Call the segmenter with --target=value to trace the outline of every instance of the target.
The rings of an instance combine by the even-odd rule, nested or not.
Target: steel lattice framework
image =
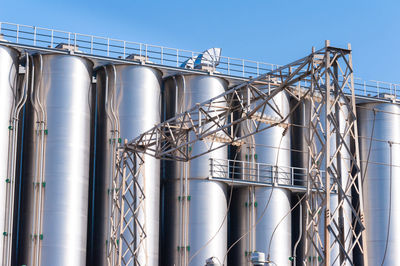
[[[224,93],[205,102],[196,104],[193,108],[155,126],[131,141],[126,141],[116,154],[116,166],[113,183],[113,205],[109,259],[111,265],[123,265],[133,261],[138,265],[146,264],[146,237],[144,181],[144,154],[164,160],[188,161],[226,145],[242,145],[247,137],[276,126],[288,127],[291,115],[301,103],[307,101],[311,103],[311,117],[308,130],[309,166],[306,196],[307,215],[306,226],[303,230],[306,237],[305,264],[311,265],[320,264],[329,265],[336,263],[354,265],[352,253],[357,249],[366,259],[363,212],[361,183],[359,178],[360,170],[352,62],[350,45],[347,49],[332,47],[327,41],[325,47],[301,59],[255,78],[234,87]],[[283,115],[272,104],[272,98],[283,90],[298,101],[290,110],[289,114]],[[237,125],[248,119],[254,124],[255,130],[246,135],[239,134]],[[191,144],[201,140],[207,144],[208,150],[198,154],[191,150]],[[344,177],[341,162],[341,157],[345,157],[351,162]],[[359,198],[360,204],[355,208],[351,203],[351,195]],[[267,106],[275,112],[274,117],[264,115],[264,110]],[[351,216],[347,215],[343,210],[345,206],[351,208]],[[355,148],[351,149],[349,140],[355,143]],[[343,113],[346,119],[339,119]],[[332,199],[338,199],[333,204]]]

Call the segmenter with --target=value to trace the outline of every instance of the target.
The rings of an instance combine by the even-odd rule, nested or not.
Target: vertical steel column
[[[331,164],[330,150],[331,138],[331,124],[329,118],[332,112],[331,107],[330,97],[331,93],[330,78],[330,72],[325,70],[325,129],[326,134],[325,145],[325,158],[326,162],[325,183],[325,205],[326,203],[325,211],[324,244],[325,265],[330,266],[330,233],[329,235],[330,219],[331,214],[330,211],[330,195],[331,191],[330,184],[330,171],[328,170]],[[330,44],[328,40],[325,43],[326,54],[325,55],[325,66],[326,70],[330,68],[330,53],[327,48]]]
[[[123,151],[116,152],[116,168],[113,180],[112,195],[112,208],[110,220],[111,221],[110,230],[110,242],[108,243],[108,265],[112,266],[135,265],[147,265],[147,246],[146,240],[147,234],[145,218],[145,181],[144,154],[123,148],[118,148]],[[124,141],[126,146],[127,140]]]
[[[305,263],[309,265],[335,265],[354,264],[353,255],[355,248],[360,249],[365,258],[366,254],[363,234],[365,230],[363,218],[363,208],[362,203],[358,206],[352,206],[351,195],[355,191],[362,202],[362,189],[359,177],[360,169],[358,146],[358,136],[356,122],[354,87],[350,45],[348,50],[331,47],[329,41],[326,41],[323,53],[314,52],[311,74],[311,95],[321,94],[321,103],[318,104],[311,98],[311,117],[309,126],[310,130],[308,142],[310,157],[306,204],[307,208],[306,231],[306,250]],[[350,140],[355,142],[355,151],[351,151]],[[321,223],[322,214],[324,214],[323,230],[319,230]]]

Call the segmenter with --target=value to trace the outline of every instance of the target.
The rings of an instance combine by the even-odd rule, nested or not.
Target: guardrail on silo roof
[[[116,58],[125,58],[129,55],[134,54],[142,56],[155,64],[176,67],[180,67],[186,60],[197,57],[201,52],[180,49],[123,40],[98,36],[70,32],[33,26],[4,22],[0,22],[0,32],[8,42],[48,48],[55,48],[58,44],[63,43],[77,48],[83,53],[92,55]],[[216,70],[220,73],[232,76],[248,78],[257,76],[280,67],[279,65],[243,59],[221,56],[219,65],[216,66]],[[399,97],[400,88],[400,84],[371,80],[365,80],[355,77],[354,80],[355,94],[362,96],[380,96],[386,94],[394,95],[395,98]]]

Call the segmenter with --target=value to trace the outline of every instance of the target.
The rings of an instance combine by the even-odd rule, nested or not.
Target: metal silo
[[[210,169],[210,158],[219,159],[227,159],[227,148],[223,147],[192,160],[187,163],[179,162],[165,162],[163,184],[163,231],[162,260],[163,265],[186,265],[187,261],[191,265],[204,265],[208,258],[215,257],[221,262],[227,250],[227,186],[222,183],[207,180]],[[168,119],[192,107],[197,103],[203,102],[223,93],[228,87],[226,80],[208,75],[180,75],[170,77],[165,80],[163,101],[164,105],[164,118]],[[205,140],[194,143],[189,149],[192,155],[204,152],[211,143]],[[215,105],[226,106],[226,102],[219,102]],[[188,183],[181,182],[187,175]],[[214,143],[212,147],[217,147],[219,143]]]
[[[310,147],[308,143],[310,136],[310,131],[311,103],[309,99],[306,99],[297,107],[292,116],[292,121],[293,125],[292,129],[293,133],[292,142],[292,165],[299,169],[295,169],[295,184],[306,186],[307,176],[307,170],[311,164],[309,151],[313,150],[315,154],[321,150],[321,142],[315,137],[311,140]],[[345,147],[342,147],[336,157],[333,161],[338,169],[341,176],[343,187],[349,186],[348,179],[348,174],[351,169],[350,157]],[[321,260],[316,253],[306,258],[302,256],[306,250],[305,235],[303,233],[299,243],[296,247],[295,253],[297,264],[306,261],[314,265],[319,264]],[[337,223],[341,225],[346,233],[345,239],[346,245],[346,250],[352,244],[352,237],[349,233],[349,228],[347,222],[352,219],[351,209],[346,201],[343,205],[343,218],[348,220],[344,223],[339,221],[339,212],[336,212],[335,218]],[[305,233],[305,222],[307,210],[304,204],[302,211],[297,210],[294,216],[296,220],[293,224],[297,225],[301,223]],[[337,114],[340,130],[343,135],[345,131],[346,120],[349,113],[344,110],[340,110]],[[339,260],[340,251],[337,243],[334,249],[332,249],[331,256],[332,265],[340,265],[340,258]],[[332,192],[330,201],[331,213],[337,208],[338,202],[338,194]],[[324,219],[324,215],[321,215],[318,229],[322,243],[324,238],[323,233]],[[325,110],[322,110],[319,115],[321,119],[321,126],[325,128]],[[330,145],[332,148],[330,152],[332,156],[336,147],[336,140],[332,137]],[[323,182],[325,177],[325,160],[323,157],[321,166]],[[325,129],[318,127],[319,134],[323,137]],[[298,232],[292,241],[298,241]],[[350,135],[346,140],[350,148]],[[296,100],[292,100],[292,106],[296,105]],[[310,250],[312,244],[308,242],[308,250]],[[325,208],[323,208],[321,213],[325,213]],[[347,196],[351,197],[351,190]],[[294,231],[299,232],[298,227]],[[320,252],[323,253],[322,246]],[[343,260],[348,263],[347,259]],[[333,238],[330,243],[333,243]]]
[[[291,256],[291,216],[290,212],[291,192],[286,189],[275,187],[251,187],[235,189],[233,197],[235,200],[231,208],[230,246],[236,242],[238,246],[230,251],[228,265],[252,265],[250,261],[251,254],[256,251],[265,253],[266,258],[278,265],[290,265],[289,257]],[[271,183],[290,184],[291,180],[290,169],[291,164],[290,149],[290,133],[286,125],[275,126],[245,139],[246,143],[241,146],[238,157],[241,162],[236,162],[237,169],[241,169],[241,178],[247,180],[257,180]],[[289,114],[289,97],[283,92],[275,96],[271,105],[284,117]],[[255,131],[253,121],[247,120],[240,125],[242,134]],[[264,111],[264,116],[272,119],[280,117],[268,105]]]
[[[18,254],[18,265],[49,265],[85,265],[87,224],[90,136],[91,90],[92,63],[88,60],[77,56],[56,54],[35,54],[34,59],[34,65],[31,72],[34,80],[26,111],[24,137],[24,146],[21,195],[21,212]]]
[[[357,106],[357,114],[359,130],[361,170],[363,180],[364,202],[366,229],[366,237],[368,253],[368,265],[397,265],[399,260],[398,256],[400,244],[400,194],[396,192],[396,188],[400,187],[400,137],[399,133],[400,125],[400,107],[398,104],[377,102],[362,103]]]
[[[94,180],[94,196],[92,202],[93,215],[92,220],[93,227],[89,235],[89,265],[107,265],[107,252],[106,245],[110,238],[109,234],[110,208],[110,201],[112,185],[110,181],[110,171],[112,171],[113,148],[124,139],[133,139],[160,122],[161,118],[161,95],[162,73],[152,67],[123,64],[121,65],[109,65],[99,68],[97,72],[97,114],[95,175]],[[150,156],[145,156],[145,173],[146,217],[144,217],[147,231],[147,254],[140,253],[138,259],[144,265],[158,265],[159,255],[159,238],[160,164],[158,160]],[[123,253],[127,247],[123,243]]]
[[[0,260],[2,265],[9,265],[11,257],[11,241],[13,237],[12,231],[14,213],[13,208],[14,193],[16,164],[17,157],[18,125],[19,114],[21,109],[25,102],[24,95],[19,91],[17,82],[19,65],[19,52],[12,48],[5,46],[0,46],[0,176],[3,182],[0,188],[0,229],[3,235],[0,245]],[[25,82],[21,85],[25,87]]]
[[[294,183],[295,185],[306,186],[307,182],[307,170],[309,163],[309,157],[307,139],[309,136],[309,125],[311,112],[310,111],[310,102],[307,100],[300,103],[296,109],[292,114],[292,120],[293,126],[291,127],[292,149],[292,166],[295,167],[295,173]],[[292,217],[292,233],[293,231],[292,240],[293,248],[292,255],[294,258],[296,265],[302,265],[303,263],[305,248],[305,234],[303,233],[306,227],[306,220],[307,208],[304,203],[293,210]],[[299,197],[303,196],[303,193],[296,193],[292,199],[293,203],[297,201]],[[297,103],[297,99],[291,99],[291,105],[293,109]]]

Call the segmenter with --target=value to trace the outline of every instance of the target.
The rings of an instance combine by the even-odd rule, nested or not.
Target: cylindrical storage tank
[[[292,114],[291,118],[293,126],[290,128],[291,132],[291,151],[292,165],[294,168],[294,184],[300,186],[306,187],[307,183],[307,170],[309,163],[309,150],[308,150],[309,126],[311,112],[310,101],[306,100],[298,105]],[[295,208],[292,213],[292,247],[293,245],[292,255],[297,265],[302,265],[303,263],[305,248],[305,239],[306,235],[305,232],[306,224],[307,206],[303,200],[302,204]],[[292,200],[293,205],[297,203],[299,197],[303,197],[303,193],[298,193],[297,195],[293,195]],[[294,108],[298,103],[297,99],[291,99],[291,108]]]
[[[242,223],[230,227],[230,246],[242,238],[230,252],[228,265],[251,265],[251,253],[256,251],[265,253],[266,258],[278,265],[290,265],[289,257],[291,256],[291,217],[290,213],[291,205],[291,192],[286,189],[275,187],[251,187],[234,190],[232,210],[230,218],[231,222]],[[246,143],[241,146],[238,157],[242,161],[235,166],[244,169],[241,178],[247,180],[284,184],[291,184],[290,130],[286,129],[291,120],[287,120],[285,124],[272,127],[245,139]],[[271,104],[284,118],[290,112],[289,98],[285,92],[281,92],[274,97]],[[241,134],[245,135],[256,130],[253,121],[247,120],[241,123]],[[267,105],[263,112],[264,117],[280,120],[280,116],[274,112],[272,108]],[[262,102],[257,101],[254,106]]]
[[[210,159],[227,159],[227,148],[223,147],[185,163],[181,162],[166,162],[163,184],[163,229],[162,264],[172,266],[187,262],[191,265],[204,265],[208,258],[215,257],[221,262],[227,250],[227,186],[223,183],[207,180],[210,172]],[[168,119],[200,103],[224,93],[228,85],[226,81],[220,78],[206,75],[182,75],[170,77],[165,80],[163,101],[164,105],[164,118]],[[211,143],[206,140],[197,142],[188,149],[193,155],[200,154],[206,151]],[[188,188],[188,194],[186,198],[179,178],[184,178],[187,167]],[[213,103],[222,107],[227,104],[223,101]],[[213,143],[213,147],[218,147],[219,143]],[[187,242],[184,241],[186,235]]]
[[[35,54],[34,59],[34,67],[31,72],[34,77],[34,84],[26,111],[24,137],[24,146],[21,195],[21,210],[18,254],[19,256],[17,265],[41,265],[45,266],[56,265],[62,266],[77,265],[85,265],[86,251],[88,196],[91,107],[91,86],[92,64],[89,60],[76,56],[56,54]]]
[[[17,83],[19,63],[18,65],[19,52],[12,48],[0,45],[0,49],[0,176],[3,180],[2,185],[0,185],[0,229],[3,232],[9,233],[7,228],[9,223],[5,221],[8,212],[10,211],[6,203],[7,201],[7,188],[14,184],[15,180],[10,180],[10,170],[16,170],[9,168],[13,167],[12,160],[17,159],[12,157],[12,135],[14,130],[12,121],[15,114],[17,102],[16,96],[18,95]],[[4,243],[8,240],[6,239],[0,241],[0,261],[2,264],[6,264],[3,256],[7,256],[7,254],[3,254],[4,248]],[[13,237],[11,234],[7,236],[3,238]],[[12,182],[6,182],[6,180],[9,180]]]
[[[155,69],[149,67],[125,64],[119,65],[108,65],[97,70],[97,113],[95,174],[94,181],[94,194],[91,207],[93,211],[92,223],[93,227],[89,233],[89,265],[107,265],[107,252],[106,248],[109,241],[110,201],[112,185],[110,181],[110,172],[112,164],[112,144],[118,142],[118,138],[113,132],[116,128],[119,132],[120,141],[133,139],[160,122],[161,118],[161,95],[162,73]],[[145,189],[145,208],[146,217],[140,217],[141,221],[146,227],[146,234],[147,251],[139,254],[138,259],[142,265],[158,265],[159,255],[159,246],[160,166],[159,159],[145,155],[145,185],[141,184]],[[127,248],[123,242],[123,253]],[[124,219],[133,219],[132,215]]]
[[[376,102],[370,102],[357,105],[357,115],[359,132],[360,148],[361,170],[363,180],[364,206],[366,229],[366,239],[369,265],[397,265],[399,260],[398,256],[400,244],[400,194],[396,192],[396,188],[400,187],[400,137],[399,133],[400,125],[400,108],[399,104]]]
[[[307,170],[311,164],[310,148],[315,155],[321,150],[322,145],[315,134],[311,142],[311,147],[309,144],[311,131],[310,126],[310,119],[313,115],[310,100],[306,99],[298,105],[292,116],[292,121],[293,125],[292,130],[293,134],[292,139],[292,166],[296,167],[295,171],[295,185],[307,186]],[[308,247],[305,246],[306,231],[305,226],[305,220],[307,216],[307,208],[304,201],[301,215],[298,207],[295,213],[295,226],[301,223],[303,227],[302,232],[302,236],[293,255],[298,263],[305,262],[311,262],[317,264],[322,260],[316,252],[306,258],[302,256],[306,250],[315,249],[310,241],[308,241]],[[350,185],[348,175],[351,168],[350,156],[346,148],[343,145],[338,154],[340,161],[337,156],[333,161],[341,176],[343,190]],[[337,224],[343,224],[343,228],[345,232],[346,250],[350,247],[352,240],[350,229],[348,223],[352,218],[351,208],[345,200],[342,208],[344,223],[339,223],[339,212],[336,212],[335,218]],[[346,129],[346,122],[349,114],[344,105],[343,98],[339,103],[342,107],[335,116],[337,117],[341,134],[343,135]],[[340,254],[337,242],[330,253],[332,265],[340,265]],[[319,227],[317,229],[323,246],[324,232],[324,220],[325,206],[321,211]],[[338,207],[338,193],[331,193],[330,206],[331,213]],[[323,128],[317,127],[320,136],[323,136],[325,131],[325,109],[322,109],[319,115],[321,122]],[[330,154],[333,155],[336,149],[336,133],[331,135],[330,147],[331,146]],[[325,182],[325,156],[323,156],[321,166],[323,182]],[[294,241],[298,241],[299,228],[295,228],[296,234]],[[347,136],[346,141],[348,147],[350,147],[350,136]],[[296,100],[292,99],[292,108],[297,104]],[[347,197],[351,197],[351,191],[348,191]],[[331,243],[335,242],[331,234]],[[319,252],[323,253],[322,246]],[[345,257],[344,262],[349,262]],[[331,130],[334,130],[332,125]]]

